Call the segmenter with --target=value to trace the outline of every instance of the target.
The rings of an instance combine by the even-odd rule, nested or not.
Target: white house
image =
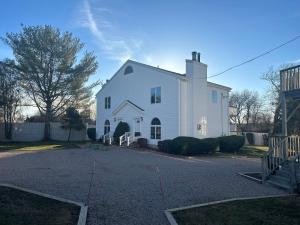
[[[130,127],[130,132],[129,137],[140,136],[148,139],[148,143],[156,145],[159,140],[170,139],[180,136],[191,136],[199,138],[215,137],[229,134],[229,117],[228,96],[231,88],[207,81],[207,65],[200,61],[200,53],[193,52],[192,56],[192,60],[186,60],[186,73],[182,74],[147,65],[130,60],[124,63],[111,79],[106,82],[96,96],[97,102],[97,108],[96,131],[97,139],[105,134],[112,136],[116,126],[120,121],[127,122]]]

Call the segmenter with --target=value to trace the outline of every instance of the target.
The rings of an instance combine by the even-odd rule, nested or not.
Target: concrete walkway
[[[217,158],[209,157],[186,159],[166,156],[151,152],[144,152],[115,147],[110,147],[109,151],[86,149],[39,151],[28,153],[0,153],[0,182],[24,187],[76,201],[84,202],[89,204],[88,225],[161,225],[168,224],[163,213],[164,209],[236,197],[283,194],[284,192],[267,185],[262,185],[246,179],[238,175],[237,172],[260,171],[260,163],[259,159],[233,158]],[[93,182],[90,189],[90,180],[94,173]]]

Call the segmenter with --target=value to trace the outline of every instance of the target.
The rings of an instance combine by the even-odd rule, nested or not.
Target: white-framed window
[[[161,123],[159,119],[157,118],[153,118],[155,119],[152,119],[151,123],[151,127],[150,138],[153,139],[161,139]]]
[[[110,132],[110,124],[109,120],[105,120],[104,127],[104,134],[106,134]]]
[[[156,88],[151,88],[151,104],[161,103],[161,87],[154,87]]]
[[[212,101],[213,103],[217,103],[218,101],[218,92],[216,90],[212,90],[211,95]]]
[[[109,96],[110,97],[105,97],[105,109],[110,109],[111,107],[111,97]]]

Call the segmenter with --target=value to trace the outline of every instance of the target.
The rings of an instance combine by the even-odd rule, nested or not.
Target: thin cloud
[[[88,29],[93,35],[96,39],[99,46],[102,52],[110,58],[116,60],[120,61],[122,63],[128,59],[133,57],[135,52],[139,50],[142,44],[142,41],[137,39],[133,40],[126,40],[125,38],[121,37],[112,36],[110,30],[114,27],[111,22],[102,18],[98,18],[101,14],[106,13],[111,13],[110,9],[102,8],[97,8],[92,10],[89,0],[85,0],[83,3],[82,13],[81,17],[79,21],[79,25]],[[96,14],[93,13],[96,12]]]

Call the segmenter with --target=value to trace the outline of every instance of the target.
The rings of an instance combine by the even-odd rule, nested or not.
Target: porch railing
[[[131,142],[129,141],[133,139],[133,136],[131,132],[126,132],[121,136],[119,138],[119,144],[121,147],[123,143],[126,142],[127,142],[127,146],[129,146]]]
[[[280,75],[281,91],[290,91],[300,89],[300,65],[293,67],[283,70],[280,71]]]
[[[269,141],[269,151],[263,156],[262,161],[262,171],[263,179],[264,181],[278,169],[283,163],[296,157],[300,157],[300,137],[298,136],[289,136],[287,137],[283,136],[280,136],[276,137],[271,137]]]
[[[112,144],[112,138],[110,134],[110,132],[107,133],[102,136],[102,142],[105,143],[106,141],[107,140],[108,140],[110,145]]]

